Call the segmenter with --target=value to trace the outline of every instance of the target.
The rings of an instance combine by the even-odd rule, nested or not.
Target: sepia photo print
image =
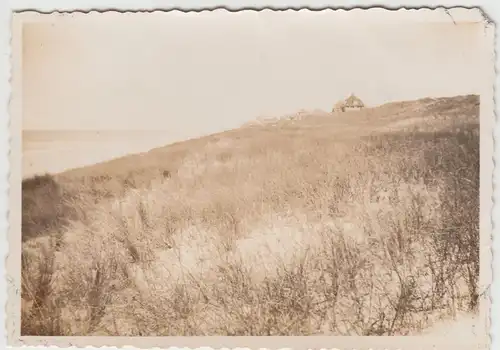
[[[390,337],[417,336],[407,344],[435,336],[444,344],[488,344],[493,148],[493,30],[478,9],[414,10],[350,10],[153,12],[17,13],[13,21],[13,73],[11,178],[9,334],[24,344],[61,344],[98,345],[142,345],[138,337],[161,339],[157,337],[217,336],[230,341],[241,336],[283,337],[309,336],[313,343],[316,336],[359,340],[383,338],[387,348],[395,348]],[[197,345],[213,344],[201,339]]]

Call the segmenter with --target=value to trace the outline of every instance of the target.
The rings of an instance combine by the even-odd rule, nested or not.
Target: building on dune
[[[344,102],[343,100],[339,101],[333,106],[332,112],[343,112],[345,111]]]
[[[334,106],[332,110],[332,112],[339,112],[356,111],[365,108],[365,106],[361,99],[353,94],[352,93],[349,97],[344,100],[341,100],[337,102]]]
[[[344,109],[347,111],[352,110],[360,110],[364,108],[365,106],[361,99],[353,94],[351,94],[345,101],[344,105]]]

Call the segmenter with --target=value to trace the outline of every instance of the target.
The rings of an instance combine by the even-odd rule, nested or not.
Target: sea
[[[24,178],[39,174],[49,173],[53,174],[76,168],[98,163],[129,154],[140,153],[184,139],[180,135],[176,135],[163,130],[58,130],[24,130],[22,134],[22,174]]]

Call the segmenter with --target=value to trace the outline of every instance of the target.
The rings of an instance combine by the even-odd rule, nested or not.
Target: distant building
[[[351,94],[347,99],[343,100],[340,101],[336,103],[332,111],[333,112],[342,112],[360,110],[364,108],[365,106],[361,99],[353,94]]]
[[[332,112],[344,112],[345,110],[344,101],[342,100],[340,101],[338,101],[334,106],[332,110]]]
[[[346,111],[351,110],[360,110],[364,108],[365,106],[361,99],[356,96],[353,94],[352,94],[345,100],[344,105],[344,107]]]

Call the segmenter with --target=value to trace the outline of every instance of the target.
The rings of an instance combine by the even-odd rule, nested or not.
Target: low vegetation
[[[304,117],[299,122],[248,127],[174,145],[65,174],[40,176],[23,182],[22,335],[406,335],[421,331],[440,319],[464,311],[476,312],[478,306],[479,246],[479,97],[473,96],[405,102],[331,117]]]

